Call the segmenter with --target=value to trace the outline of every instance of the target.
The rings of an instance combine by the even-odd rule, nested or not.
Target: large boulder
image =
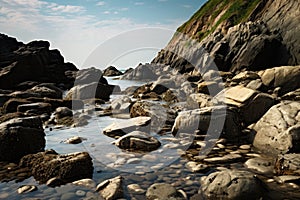
[[[300,66],[280,66],[282,67],[277,67],[269,69],[268,69],[258,72],[264,85],[271,89],[280,88],[278,92],[278,95],[282,96],[283,95],[294,90],[299,88],[300,86],[300,81],[299,83],[300,77]]]
[[[265,196],[266,191],[260,179],[256,175],[252,173],[247,171],[231,170],[225,170],[212,173],[207,176],[203,176],[200,180],[201,186],[200,190],[204,197],[204,199],[228,199],[232,200],[245,199],[259,199]]]
[[[225,89],[216,96],[216,99],[220,102],[224,103],[228,105],[237,107],[244,123],[247,125],[256,122],[265,114],[274,103],[274,98],[270,95],[263,93],[261,93],[255,90],[241,86],[239,85],[240,86],[230,87]]]
[[[1,34],[0,39],[3,46],[0,47],[4,53],[1,54],[0,69],[0,88],[5,89],[13,89],[17,88],[18,84],[27,81],[33,81],[43,83],[50,83],[63,84],[65,88],[69,88],[73,84],[74,78],[72,72],[76,72],[77,68],[73,64],[64,62],[64,59],[58,50],[49,50],[50,43],[45,41],[36,41],[26,44],[21,43],[13,40],[13,39]],[[5,46],[9,46],[10,47],[4,50]]]
[[[150,123],[151,119],[150,117],[134,117],[136,118],[131,118],[125,121],[118,122],[114,122],[102,130],[104,134],[114,138],[122,136],[133,131],[138,130],[136,129],[144,130],[148,129],[147,125]]]
[[[93,67],[89,68],[80,70],[76,73],[76,79],[74,84],[77,85],[89,84],[94,82],[98,82],[106,85],[108,84],[107,80],[103,77],[103,75],[102,71]]]
[[[78,99],[82,100],[89,99],[98,98],[104,100],[109,100],[110,95],[114,92],[120,92],[120,86],[108,85],[96,82],[92,82],[92,83],[80,85],[77,85],[70,89],[67,94],[65,98],[65,99],[70,100],[74,99],[74,100]]]
[[[22,113],[28,112],[26,113],[31,113],[39,115],[46,113],[46,114],[50,114],[52,110],[52,108],[51,104],[47,103],[40,102],[38,103],[23,104],[18,106],[17,109],[18,112],[24,112]]]
[[[212,106],[214,107],[209,107],[191,110],[179,112],[178,116],[177,116],[173,127],[172,128],[172,134],[175,135],[179,133],[189,133],[193,134],[197,129],[203,134],[219,134],[224,133],[224,137],[228,138],[230,140],[236,140],[239,138],[241,131],[241,126],[239,118],[237,111],[233,108],[228,108],[225,106]]]
[[[161,143],[160,144],[159,140],[152,136],[147,133],[139,131],[133,131],[119,138],[115,141],[114,142],[115,145],[122,149],[130,150],[145,151],[151,151],[155,150],[160,147]]]
[[[103,76],[118,76],[123,75],[123,73],[115,68],[114,66],[110,66],[106,68],[103,72]]]
[[[43,150],[45,146],[45,134],[42,125],[42,120],[38,117],[25,117],[23,118],[17,118],[11,119],[5,122],[0,124],[0,160],[15,161],[21,158],[22,156],[33,153],[36,153]]]
[[[93,173],[93,166],[92,159],[87,152],[80,152],[68,154],[61,155],[57,154],[54,150],[47,150],[47,151],[34,154],[30,154],[22,158],[19,165],[22,167],[28,167],[31,171],[31,172],[35,179],[41,183],[45,183],[49,180],[55,178],[61,183],[67,183],[71,182],[85,178],[91,178]]]
[[[149,200],[183,200],[187,199],[183,196],[183,194],[177,190],[172,185],[165,183],[155,183],[148,188],[146,194],[146,199]]]
[[[299,112],[300,108],[300,103],[292,101],[284,101],[272,107],[255,125],[253,129],[257,132],[256,133],[253,143],[254,147],[258,150],[263,152],[278,155],[276,154],[291,152],[300,152],[300,141],[299,137],[300,125],[300,116]]]

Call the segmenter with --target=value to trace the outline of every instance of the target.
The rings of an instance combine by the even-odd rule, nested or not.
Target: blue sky
[[[101,1],[95,0],[0,0],[0,32],[16,37],[20,40],[26,42],[37,39],[43,39],[51,42],[51,48],[58,48],[62,53],[66,60],[74,63],[80,68],[90,54],[100,45],[108,40],[112,40],[115,36],[132,30],[153,27],[167,30],[162,41],[157,42],[155,48],[158,49],[147,50],[136,55],[132,55],[125,59],[111,64],[129,66],[134,66],[139,62],[149,62],[155,55],[159,48],[163,48],[170,38],[177,27],[190,18],[193,13],[199,9],[206,0],[187,0],[183,1],[175,0],[106,0]],[[144,40],[161,40],[157,36],[152,38],[148,34],[144,34],[148,36]],[[143,37],[143,33],[141,35],[137,37]]]

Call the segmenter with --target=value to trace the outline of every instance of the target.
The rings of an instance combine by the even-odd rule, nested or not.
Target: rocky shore
[[[229,18],[214,28],[215,24],[209,24],[210,28],[203,28],[203,22],[214,15],[195,16],[178,30],[185,35],[177,34],[150,64],[142,64],[123,73],[111,65],[103,71],[93,68],[78,70],[72,63],[66,63],[58,50],[51,50],[49,42],[43,41],[35,41],[25,44],[4,34],[0,34],[0,175],[1,188],[0,198],[13,199],[28,199],[26,194],[33,194],[34,199],[105,199],[109,200],[118,199],[178,200],[185,199],[300,199],[300,173],[300,81],[299,38],[286,31],[292,26],[299,28],[299,15],[278,16],[290,8],[292,13],[299,13],[300,3],[288,0],[280,1],[267,1],[246,5],[253,10],[244,20],[236,24],[233,18]],[[108,116],[116,121],[105,126],[98,135],[109,139],[119,151],[103,153],[102,157],[112,162],[106,165],[102,163],[89,150],[85,151],[61,154],[55,149],[46,149],[46,130],[55,132],[61,128],[68,129],[87,126],[96,118],[101,120]],[[140,86],[131,86],[122,91],[119,85],[111,85],[107,79],[111,76],[116,76],[121,80],[137,80],[145,83]],[[78,145],[97,138],[87,138],[74,135],[63,141],[63,145]],[[202,27],[201,31],[211,32],[205,37],[197,35],[193,26]],[[220,4],[217,18],[221,20],[227,8]],[[210,8],[216,1],[212,0],[204,4],[203,10]],[[186,44],[186,34],[198,42]],[[17,196],[10,196],[9,188],[14,188]],[[15,185],[27,180],[34,180],[29,184]]]

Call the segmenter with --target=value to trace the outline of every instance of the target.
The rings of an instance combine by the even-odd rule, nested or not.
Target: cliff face
[[[177,69],[181,72],[190,72],[196,66],[202,69],[207,65],[207,59],[212,58],[220,70],[237,72],[245,69],[250,70],[259,70],[282,65],[296,65],[300,64],[300,24],[300,2],[292,0],[255,0],[251,1],[237,0],[210,0],[197,11],[188,21],[178,28],[177,32],[173,37],[165,49],[162,50],[152,62],[165,64]]]

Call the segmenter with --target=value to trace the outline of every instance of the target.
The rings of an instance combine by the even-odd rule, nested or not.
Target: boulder
[[[278,155],[278,156],[275,163],[275,170],[277,175],[300,175],[300,154],[285,154],[281,155]]]
[[[4,103],[3,108],[3,113],[10,113],[17,112],[17,108],[19,105],[32,103],[31,101],[26,99],[21,99],[13,98],[11,99],[10,99]]]
[[[299,112],[300,108],[300,103],[291,101],[285,101],[273,106],[255,125],[253,128],[256,132],[256,134],[253,143],[254,146],[257,150],[275,155],[282,153],[293,152],[300,152],[300,147],[299,145],[300,141],[299,137],[300,125],[300,116]]]
[[[130,150],[135,151],[135,150],[140,151],[151,151],[155,150],[160,147],[161,143],[160,144],[159,140],[152,136],[147,133],[139,131],[133,131],[119,138],[115,141],[114,142],[115,145],[122,149]]]
[[[148,188],[146,194],[146,199],[149,200],[184,200],[185,198],[182,193],[181,193],[175,189],[172,185],[165,183],[155,183]]]
[[[111,102],[111,108],[113,113],[129,113],[130,108],[132,104],[132,101],[130,97],[128,96],[122,96],[116,99]]]
[[[103,129],[103,132],[104,134],[109,136],[110,137],[114,137],[114,138],[125,135],[125,134],[129,133],[138,129],[142,130],[147,129],[147,125],[150,123],[151,119],[150,117],[134,117],[136,118],[131,118],[127,120],[118,122],[115,122]]]
[[[120,87],[118,86],[111,85],[107,85],[100,83],[96,82],[92,82],[92,83],[80,85],[77,85],[70,89],[67,94],[65,98],[67,100],[73,100],[71,99],[77,100],[75,99],[83,100],[87,99],[98,98],[104,100],[109,100],[110,95],[113,93],[120,92]]]
[[[22,113],[28,112],[26,113],[31,113],[39,115],[46,113],[46,114],[50,114],[52,110],[52,108],[51,104],[47,103],[44,103],[41,102],[37,103],[23,104],[18,106],[17,109],[18,112],[24,112]]]
[[[225,89],[217,95],[215,99],[219,102],[224,103],[228,105],[237,107],[244,123],[247,125],[258,121],[269,109],[274,103],[274,98],[270,95],[263,93],[261,93],[255,90],[241,86],[237,86],[233,87],[230,87]]]
[[[46,183],[49,179],[55,178],[61,180],[61,183],[67,183],[71,182],[85,178],[91,178],[93,173],[93,166],[92,159],[87,152],[80,152],[68,154],[59,155],[53,150],[48,150],[44,152],[40,152],[36,154],[30,154],[22,158],[19,164],[22,167],[28,167],[31,171],[31,172],[35,179],[42,183]],[[56,184],[52,186],[57,186]]]
[[[169,89],[177,87],[176,86],[174,80],[170,79],[171,78],[166,79],[162,78],[160,78],[152,84],[150,88],[151,91],[154,92],[159,95],[165,92]]]
[[[124,193],[122,183],[123,183],[123,179],[121,176],[117,176],[117,177],[110,179],[106,180],[102,182],[97,186],[96,191],[98,191],[103,198],[103,199],[108,200],[113,200],[117,199],[122,198],[124,197]]]
[[[273,158],[261,157],[257,157],[255,158],[251,158],[246,161],[244,165],[249,169],[252,170],[257,173],[265,175],[272,174],[273,174],[274,166],[274,160]]]
[[[114,66],[110,66],[106,68],[103,72],[103,76],[118,76],[123,75],[123,73],[115,68]]]
[[[225,137],[231,140],[237,140],[240,136],[241,130],[241,126],[239,118],[237,111],[233,108],[228,108],[225,106],[212,106],[214,107],[209,107],[179,112],[179,113],[172,128],[172,134],[175,135],[179,133],[189,133],[194,134],[195,131],[198,130],[203,134],[215,134],[219,135],[223,132]]]
[[[62,99],[63,93],[61,89],[57,87],[53,84],[49,83],[42,83],[44,84],[40,84],[26,91],[26,92],[30,93],[39,94],[35,97],[39,97],[41,98],[46,97],[54,99]]]
[[[89,84],[94,82],[98,82],[103,84],[106,85],[108,84],[107,80],[103,77],[103,75],[102,71],[93,67],[89,68],[80,70],[76,73],[76,79],[74,84],[75,86],[80,85]]]
[[[14,118],[0,124],[0,160],[15,161],[19,159],[23,156],[32,153],[36,153],[43,150],[45,146],[45,134],[42,125],[42,120],[38,117],[25,117],[23,118]]]
[[[300,65],[296,66],[284,66],[268,69],[258,72],[264,85],[271,89],[280,88],[277,95],[281,96],[287,93],[299,88],[300,86],[299,80],[300,78]]]
[[[141,64],[136,67],[136,68],[129,72],[124,74],[121,79],[126,80],[126,79],[131,80],[156,80],[158,77],[159,76],[155,74],[154,69],[155,66],[154,66],[150,64]]]
[[[252,173],[247,171],[233,170],[224,170],[209,174],[208,176],[204,176],[200,178],[201,187],[200,189],[206,200],[207,199],[237,199],[235,200],[242,199],[258,199],[263,198],[266,191],[260,179],[256,175]]]

